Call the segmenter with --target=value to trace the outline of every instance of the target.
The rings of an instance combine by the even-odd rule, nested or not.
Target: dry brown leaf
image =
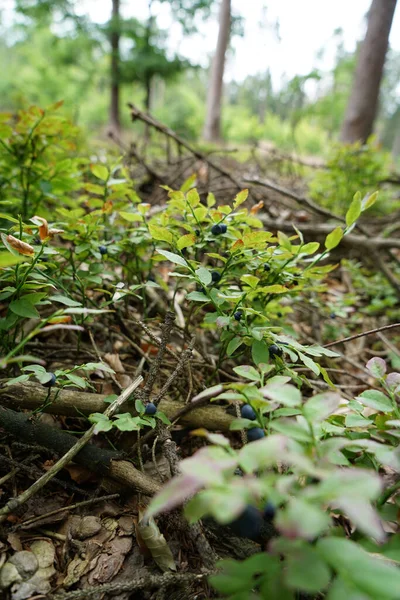
[[[34,256],[34,248],[29,244],[18,239],[11,235],[7,235],[6,239],[10,246],[20,254],[26,256]]]

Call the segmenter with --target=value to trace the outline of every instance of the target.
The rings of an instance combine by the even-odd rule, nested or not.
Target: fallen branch
[[[47,389],[40,385],[30,382],[0,387],[0,404],[15,409],[25,409],[34,410],[40,407],[46,402],[44,412],[53,414],[77,417],[89,415],[96,412],[104,413],[107,407],[104,400],[108,395],[90,393],[64,389],[57,392],[52,389],[47,403]],[[195,428],[204,427],[210,430],[216,430],[227,431],[233,418],[223,407],[215,405],[209,406],[195,406],[185,405],[181,402],[164,397],[158,407],[171,419],[175,420],[179,413],[179,422],[183,425]],[[120,407],[121,412],[128,412],[137,416],[133,403],[127,402]]]
[[[8,514],[18,508],[32,497],[41,489],[79,453],[95,434],[96,424],[94,424],[84,434],[79,440],[74,443],[62,457],[44,474],[37,480],[26,490],[17,497],[10,500],[5,506],[0,509],[0,523],[5,520]],[[128,386],[112,404],[108,407],[104,413],[108,418],[112,417],[118,410],[120,406],[124,403],[139,386],[143,380],[142,376],[138,378]]]
[[[92,444],[88,444],[82,448],[73,457],[74,462],[84,466],[93,472],[105,477],[109,477],[123,484],[125,488],[137,490],[146,495],[152,496],[160,490],[159,484],[149,477],[136,469],[129,461],[121,459],[121,453],[98,447]],[[18,439],[33,444],[37,444],[50,449],[63,457],[72,449],[76,450],[76,438],[66,432],[30,419],[29,415],[4,408],[0,408],[0,427]],[[20,504],[12,503],[12,511]]]
[[[391,324],[356,334],[324,345],[324,347],[328,347],[336,345],[350,341],[358,338],[363,337],[380,332],[386,330],[400,327],[400,323],[394,323],[396,324]]]
[[[332,231],[332,226],[328,224],[317,223],[309,224],[274,220],[260,215],[259,218],[267,228],[279,230],[285,232],[293,232],[295,227],[299,229],[305,235],[309,234],[315,237],[325,236]],[[368,237],[364,237],[353,234],[348,234],[341,239],[341,244],[370,249],[373,246],[380,249],[400,248],[400,239],[396,238]]]
[[[207,571],[199,574],[191,573],[166,573],[162,575],[153,575],[149,574],[148,576],[132,579],[128,581],[111,583],[69,592],[55,594],[48,596],[49,600],[81,600],[92,598],[99,598],[106,593],[113,593],[132,592],[137,590],[157,588],[170,586],[187,585],[204,581],[214,571]]]
[[[131,111],[132,121],[138,119],[145,123],[164,135],[174,140],[176,143],[184,148],[194,156],[200,160],[205,162],[217,172],[228,179],[240,190],[244,188],[245,186],[243,182],[239,180],[228,171],[213,161],[204,153],[194,148],[181,138],[173,131],[158,121],[153,117],[141,111],[131,103],[127,103]]]

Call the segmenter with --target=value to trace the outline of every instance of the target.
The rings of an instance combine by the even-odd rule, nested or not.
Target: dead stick
[[[96,424],[94,424],[59,460],[31,486],[16,498],[12,498],[4,507],[0,509],[0,523],[6,519],[8,514],[18,508],[28,500],[47,484],[51,479],[69,463],[89,441],[95,433],[96,428]],[[125,389],[120,395],[107,409],[104,413],[109,419],[129,397],[133,392],[142,382],[144,379],[140,376]]]
[[[393,324],[387,325],[381,327],[370,330],[341,339],[324,345],[324,347],[328,347],[340,344],[341,343],[345,343],[352,340],[382,331],[395,328],[400,327],[400,323]]]

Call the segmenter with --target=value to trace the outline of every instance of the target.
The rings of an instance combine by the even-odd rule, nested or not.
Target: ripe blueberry
[[[99,246],[99,251],[101,255],[103,255],[107,254],[108,251],[106,246],[102,245]]]
[[[275,506],[269,501],[267,501],[264,507],[263,512],[264,519],[268,521],[272,521],[274,519],[276,511]]]
[[[243,312],[241,311],[236,311],[234,314],[234,318],[236,321],[240,321],[243,315]]]
[[[216,271],[213,271],[211,272],[212,282],[216,283],[220,281],[221,277],[220,273]]]
[[[263,429],[257,427],[255,428],[249,429],[247,432],[247,437],[249,442],[255,441],[265,437],[265,433]]]
[[[42,384],[44,388],[45,387],[49,388],[52,387],[56,382],[56,377],[54,373],[48,373],[51,375],[51,379],[48,381]]]
[[[277,317],[280,318],[282,317],[282,313],[281,312],[277,312]]]
[[[148,415],[153,415],[157,412],[157,408],[155,404],[153,403],[148,403],[145,408],[145,414]]]
[[[330,316],[331,319],[336,319],[336,314],[335,313],[331,313]]]
[[[221,233],[224,234],[222,233],[226,233],[227,229],[227,225],[223,223],[221,224],[220,225]]]
[[[251,539],[255,541],[259,539],[262,533],[263,525],[264,525],[262,515],[258,509],[250,505],[248,505],[238,518],[230,523],[230,527],[237,536]]]
[[[241,407],[241,414],[242,418],[248,419],[251,420],[255,420],[256,418],[256,414],[252,407],[248,404],[246,404]]]
[[[265,264],[264,267],[264,271],[267,272],[271,270],[271,268],[269,264]]]
[[[220,235],[222,232],[221,225],[219,224],[214,224],[211,229],[211,233],[214,235]]]
[[[273,345],[269,346],[269,352],[272,357],[278,356],[282,356],[283,352],[281,348],[280,348],[275,344],[271,344]]]

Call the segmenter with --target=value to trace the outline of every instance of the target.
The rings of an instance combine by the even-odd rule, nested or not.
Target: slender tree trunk
[[[211,69],[210,80],[207,101],[207,108],[206,119],[203,134],[203,138],[207,141],[218,141],[221,137],[221,109],[223,86],[223,81],[225,62],[225,58],[230,36],[231,22],[231,0],[221,0],[219,23],[219,31],[216,50]]]
[[[111,77],[111,93],[110,104],[109,125],[112,132],[116,133],[120,133],[120,55],[119,51],[120,33],[119,29],[120,13],[120,0],[112,0],[112,13],[110,38],[111,48],[111,69],[110,73]]]
[[[368,23],[366,36],[360,48],[354,77],[352,90],[348,104],[341,132],[341,141],[348,143],[359,141],[365,142],[371,134],[378,109],[379,92],[388,44],[389,36],[397,0],[373,0],[368,15]]]

